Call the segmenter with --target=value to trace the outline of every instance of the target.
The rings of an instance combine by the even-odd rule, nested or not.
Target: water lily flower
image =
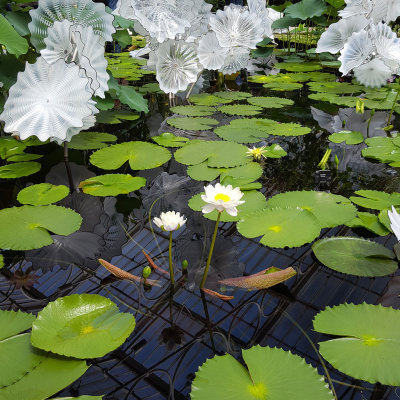
[[[264,155],[267,151],[265,150],[266,146],[261,146],[263,147],[256,147],[248,148],[248,151],[245,153],[252,157],[257,161],[259,161],[262,157],[266,157]]]
[[[153,221],[156,225],[164,231],[171,232],[177,230],[183,226],[186,222],[187,220],[183,215],[181,216],[179,212],[171,211],[167,211],[169,212],[162,212],[159,217],[154,217]]]
[[[400,241],[400,215],[392,205],[392,211],[388,210],[388,214],[390,221],[390,226],[398,241]]]
[[[202,211],[204,214],[212,212],[215,208],[220,213],[225,210],[229,215],[233,216],[237,216],[238,211],[236,207],[246,202],[239,199],[243,198],[243,194],[240,190],[239,187],[233,188],[232,185],[224,186],[218,183],[214,186],[210,184],[204,187],[205,191],[205,194],[201,195],[202,200],[209,204],[202,207]]]

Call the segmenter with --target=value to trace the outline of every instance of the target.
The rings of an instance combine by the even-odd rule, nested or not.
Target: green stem
[[[390,125],[392,116],[394,109],[395,106],[399,96],[399,91],[397,91],[397,94],[394,100],[389,116],[387,124],[388,127]]]
[[[170,232],[169,243],[169,268],[171,284],[174,285],[175,283],[173,267],[172,260],[172,231]]]
[[[204,287],[207,277],[210,265],[213,252],[219,223],[221,215],[222,212],[218,212],[218,216],[216,222],[213,235],[211,244],[206,265],[202,279],[200,286],[200,290]]]

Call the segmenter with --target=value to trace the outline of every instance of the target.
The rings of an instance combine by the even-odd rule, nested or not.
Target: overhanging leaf
[[[71,140],[68,144],[68,147],[72,149],[83,150],[89,150],[98,149],[106,147],[111,143],[117,140],[116,136],[108,133],[102,132],[80,132],[78,135],[74,135]]]
[[[22,204],[29,204],[35,206],[46,205],[50,204],[55,203],[64,198],[69,194],[69,189],[64,185],[54,185],[47,183],[43,183],[39,184],[33,185],[27,187],[19,192],[17,196],[17,200]]]
[[[92,177],[81,182],[80,181],[79,187],[84,193],[96,196],[116,196],[120,194],[127,194],[143,187],[146,183],[146,179],[142,177],[133,177],[128,174],[108,174]]]
[[[302,20],[307,20],[305,19],[311,18],[315,16],[321,16],[326,10],[326,5],[325,1],[321,0],[303,0],[295,4],[291,5],[285,9],[285,15],[291,18],[298,18]]]
[[[189,140],[188,138],[184,137],[176,136],[171,133],[167,132],[163,132],[165,133],[162,133],[158,136],[152,136],[151,139],[159,145],[165,147],[174,147],[172,148],[180,147],[184,146]]]
[[[0,44],[3,44],[7,48],[8,53],[13,54],[19,56],[27,52],[29,47],[26,39],[20,36],[3,15],[0,14]]]

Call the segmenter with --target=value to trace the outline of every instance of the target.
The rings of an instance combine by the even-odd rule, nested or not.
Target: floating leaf
[[[339,96],[334,94],[322,92],[317,92],[319,93],[313,93],[308,96],[310,99],[320,101],[325,101],[329,102],[333,104],[350,107],[355,107],[357,102],[359,99],[358,97],[348,96]]]
[[[287,155],[287,152],[278,144],[272,144],[271,146],[267,146],[264,148],[264,152],[263,156],[267,158],[280,158]]]
[[[325,94],[351,94],[360,93],[366,90],[365,86],[350,83],[346,82],[309,82],[308,85],[311,91],[323,92]]]
[[[272,135],[283,136],[299,136],[307,134],[311,132],[311,129],[307,127],[301,126],[300,124],[294,123],[277,123],[275,124],[270,126],[266,129],[268,133]]]
[[[102,132],[81,132],[77,135],[74,135],[71,140],[68,144],[68,148],[80,150],[89,150],[98,149],[106,147],[111,143],[117,140],[116,136],[108,133]]]
[[[283,208],[278,207],[274,208],[269,208],[249,214],[241,216],[240,220],[237,226],[238,231],[244,236],[248,238],[254,238],[262,236],[260,243],[267,246],[280,248],[287,247],[297,247],[312,241],[319,236],[321,228],[318,221],[312,213],[306,210],[299,208]]]
[[[243,127],[230,124],[213,129],[216,134],[221,138],[225,140],[233,141],[239,143],[257,143],[269,136],[268,134],[261,130],[243,126]]]
[[[394,259],[394,255],[392,251],[377,243],[360,238],[348,237],[331,237],[316,242],[312,247],[314,254],[320,262],[330,268],[343,273],[361,276],[367,276],[371,277],[388,275],[396,271],[398,267],[397,263]]]
[[[2,328],[0,332],[0,341],[18,334],[22,332],[31,328],[32,324],[36,317],[32,314],[20,311],[12,311],[0,310],[0,325]]]
[[[98,150],[91,155],[90,162],[97,167],[108,170],[112,170],[117,169],[128,161],[132,170],[141,170],[154,168],[160,166],[166,162],[171,158],[171,153],[165,148],[150,143],[138,141],[132,141],[119,144],[112,145],[108,147]]]
[[[265,108],[281,108],[287,106],[293,105],[294,101],[290,99],[283,98],[277,97],[253,97],[249,99],[248,98],[248,102],[253,105]]]
[[[215,119],[211,118],[199,117],[182,117],[180,118],[169,118],[167,121],[168,124],[178,129],[185,130],[191,130],[195,131],[202,130],[207,130],[212,129],[212,125],[217,125],[220,123]]]
[[[213,93],[213,95],[223,99],[232,100],[243,100],[252,97],[252,95],[251,93],[235,91],[219,91],[221,92],[217,92]]]
[[[179,136],[176,136],[171,133],[167,132],[163,132],[165,133],[161,133],[161,135],[157,136],[152,136],[151,139],[159,145],[165,147],[174,147],[172,148],[180,147],[184,146],[189,140],[188,138]]]
[[[266,206],[266,202],[265,198],[263,194],[256,190],[245,191],[241,200],[245,200],[245,203],[238,206],[238,216],[234,217],[230,215],[225,212],[222,213],[220,220],[223,222],[232,222],[237,221],[245,215],[253,212],[258,210],[262,210]],[[195,211],[201,211],[202,207],[206,204],[201,198],[201,194],[205,194],[203,192],[192,197],[189,201],[189,207]],[[218,212],[215,210],[210,213],[203,214],[205,218],[216,221]]]
[[[328,307],[315,316],[313,323],[317,332],[338,336],[338,338],[319,343],[319,350],[322,356],[336,368],[342,372],[355,378],[372,383],[380,383],[384,385],[400,386],[400,380],[397,367],[400,352],[400,311],[392,308],[363,303],[358,305],[350,304],[344,304],[334,307]]]
[[[151,93],[164,94],[164,93],[160,88],[158,82],[151,82],[153,83],[148,83],[140,87],[137,87],[137,90],[141,93]]]
[[[303,84],[295,82],[268,82],[270,83],[265,83],[263,86],[264,88],[276,91],[290,91],[297,90],[303,88]]]
[[[346,225],[352,228],[363,228],[368,230],[379,236],[384,236],[390,233],[390,232],[383,223],[380,222],[377,215],[366,212],[358,212],[356,218],[346,223]]]
[[[52,244],[53,242],[49,232],[59,235],[68,235],[78,230],[81,224],[82,220],[81,216],[74,211],[70,209],[53,205],[41,206],[36,206],[24,205],[26,206],[7,208],[0,210],[0,248],[18,250],[29,250],[38,248]]]
[[[232,102],[233,100],[231,99],[223,98],[208,94],[209,93],[203,93],[199,94],[193,95],[189,98],[189,101],[194,103],[198,105],[209,106],[216,106],[222,104],[227,104]]]
[[[19,154],[8,157],[7,160],[9,162],[20,162],[36,160],[42,158],[43,156],[39,154],[25,153],[23,154]]]
[[[195,117],[206,116],[214,114],[216,110],[214,107],[199,105],[196,106],[190,105],[186,106],[179,106],[171,107],[170,110],[174,113],[180,114],[181,115]]]
[[[90,396],[84,395],[83,396],[75,397],[71,397],[53,398],[50,400],[102,400],[103,398],[103,396]]]
[[[262,108],[252,105],[245,105],[239,104],[241,105],[225,105],[218,108],[218,111],[222,112],[229,115],[249,116],[258,114],[263,111]]]
[[[286,400],[290,399],[303,400],[332,400],[333,397],[323,379],[313,367],[300,357],[282,349],[257,346],[241,351],[247,369],[229,354],[208,359],[198,370],[194,379],[190,396],[192,400],[207,400],[211,399],[226,400]],[[280,366],[269,368],[265,366]],[[223,382],[230,382],[224,385]]]
[[[400,143],[389,137],[374,137],[364,140],[368,147],[362,150],[362,155],[367,158],[370,158],[378,160],[381,162],[388,163],[392,166],[400,166]]]
[[[343,130],[345,131],[336,132],[330,135],[328,138],[331,142],[336,143],[340,143],[344,142],[348,145],[354,145],[362,143],[364,140],[363,134],[361,132],[357,131],[351,131]]]
[[[43,183],[39,184],[33,185],[27,187],[19,192],[17,196],[17,200],[22,204],[28,204],[36,206],[52,204],[66,197],[69,193],[69,189],[64,185],[54,185],[47,183]]]
[[[248,149],[244,146],[236,143],[220,141],[191,140],[186,145],[175,152],[175,160],[186,165],[195,165],[206,161],[208,167],[224,168],[233,167],[246,164],[250,161],[246,153]]]
[[[34,346],[54,353],[77,358],[92,358],[101,357],[120,346],[132,332],[135,326],[135,319],[131,314],[119,312],[117,305],[110,300],[102,296],[94,294],[76,294],[64,297],[49,303],[43,310],[39,312],[36,320],[33,324],[31,341]]]
[[[31,175],[39,171],[41,167],[41,164],[36,162],[31,161],[29,162],[20,162],[18,163],[5,165],[0,167],[0,178],[9,178],[7,179],[15,178],[13,179]]]
[[[4,257],[1,253],[0,256],[0,269],[4,267],[5,263],[4,261]]]
[[[299,207],[314,214],[320,224],[320,228],[333,227],[343,224],[353,219],[356,215],[356,208],[351,204],[350,200],[342,196],[332,194],[324,192],[312,191],[292,191],[294,192],[289,192],[278,194],[269,199],[267,203],[268,207]]]
[[[146,179],[142,177],[133,177],[128,174],[106,174],[108,175],[103,175],[92,177],[80,182],[79,187],[84,193],[96,196],[116,196],[120,194],[127,194],[143,187],[146,183]]]
[[[308,63],[282,62],[274,65],[275,68],[295,72],[307,72],[321,70],[322,66],[318,63],[314,63],[312,62]]]
[[[370,209],[379,210],[389,209],[392,205],[396,206],[400,206],[400,193],[395,192],[391,194],[385,192],[373,190],[359,190],[354,193],[361,197],[351,196],[350,199],[352,202],[362,207]]]
[[[102,111],[98,114],[96,116],[96,120],[98,123],[111,124],[118,124],[126,120],[134,121],[140,118],[140,115],[122,110],[118,110],[120,111]]]
[[[18,155],[23,153],[26,147],[26,145],[22,142],[15,139],[15,137],[10,136],[8,137],[0,137],[0,158],[4,159],[5,160],[9,157],[14,155]]]

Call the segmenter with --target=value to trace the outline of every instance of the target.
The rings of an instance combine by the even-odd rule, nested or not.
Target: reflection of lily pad
[[[350,237],[331,237],[316,242],[312,247],[315,255],[321,263],[332,269],[343,273],[360,276],[367,276],[371,277],[388,275],[396,271],[398,267],[392,251],[386,248],[381,244],[360,238]]]
[[[146,184],[146,179],[142,177],[133,177],[128,174],[108,174],[92,177],[81,182],[80,181],[79,187],[84,193],[96,196],[116,196],[120,194],[126,194],[139,189]]]
[[[176,136],[171,133],[167,132],[163,132],[165,133],[162,133],[158,136],[152,136],[151,139],[159,145],[165,147],[174,147],[172,148],[180,147],[184,146],[189,140],[188,138],[179,136]]]
[[[22,190],[18,193],[17,200],[22,204],[28,204],[36,206],[42,205],[46,205],[57,202],[62,199],[66,197],[69,193],[69,189],[64,185],[54,185],[47,183],[38,184],[29,186]]]
[[[233,115],[246,116],[256,115],[263,111],[262,108],[252,105],[245,105],[239,104],[241,105],[225,105],[218,108],[218,111],[222,112],[229,115]]]
[[[190,102],[192,102],[198,105],[212,106],[216,106],[222,104],[227,104],[232,102],[234,100],[219,97],[206,93],[202,93],[200,94],[193,95],[189,98]]]
[[[23,250],[27,250],[39,248],[54,243],[48,231],[60,235],[68,235],[79,229],[82,219],[79,214],[70,209],[53,205],[43,206],[33,206],[28,205],[20,207],[7,208],[0,210],[0,248],[6,249]]]
[[[178,129],[185,130],[191,130],[195,131],[200,130],[207,130],[212,129],[212,125],[217,125],[220,123],[216,119],[203,117],[183,117],[179,118],[169,118],[167,121],[168,124]]]
[[[243,216],[240,220],[237,226],[239,232],[244,236],[248,238],[254,238],[262,236],[260,243],[270,247],[275,247],[279,248],[286,247],[297,247],[312,241],[319,236],[321,228],[317,220],[313,214],[306,210],[299,208],[283,208],[278,207],[274,208],[269,208]]]
[[[382,210],[391,208],[392,205],[396,206],[400,206],[400,193],[396,192],[391,194],[384,192],[373,190],[359,190],[354,193],[360,197],[352,196],[351,195],[350,199],[353,203],[365,208],[377,210]]]
[[[333,400],[333,397],[323,379],[313,367],[305,362],[305,360],[298,356],[278,348],[255,346],[246,350],[242,350],[242,355],[246,365],[247,369],[229,354],[215,357],[206,361],[199,369],[192,384],[191,400],[207,400],[211,399],[226,400],[286,400],[290,399],[303,400]],[[275,368],[266,368],[269,366],[280,366]],[[229,382],[226,386],[223,382]]]
[[[138,141],[132,141],[113,145],[99,150],[93,153],[90,158],[90,162],[97,167],[108,170],[113,170],[119,168],[128,161],[132,170],[141,170],[154,168],[160,166],[166,162],[171,158],[171,153],[165,148],[150,143]]]
[[[31,175],[39,171],[41,167],[41,163],[30,161],[26,162],[20,162],[18,163],[5,165],[0,167],[0,178],[17,178]]]
[[[220,98],[230,100],[243,100],[253,96],[252,95],[251,93],[235,91],[222,91],[213,93],[213,95],[219,97]]]
[[[171,107],[170,110],[174,113],[180,114],[180,115],[196,117],[212,115],[216,112],[216,109],[212,107],[209,106],[195,105],[192,106],[190,105],[186,106],[179,106]]]
[[[102,296],[93,294],[73,294],[49,303],[39,314],[32,327],[32,335],[31,340],[33,345],[44,350],[63,355],[79,358],[90,358],[101,357],[120,346],[135,328],[135,319],[131,314],[119,312],[117,305],[110,300]]]
[[[354,145],[362,143],[364,140],[363,134],[361,132],[357,131],[351,131],[343,130],[345,131],[336,132],[330,135],[328,138],[331,142],[336,143],[340,143],[344,142],[348,145]]]
[[[398,362],[400,355],[400,311],[392,308],[379,305],[372,305],[363,303],[358,305],[350,304],[344,304],[334,307],[328,307],[314,317],[314,330],[323,333],[340,337],[319,343],[319,350],[322,356],[340,371],[355,378],[372,383],[379,382],[384,385],[400,386],[400,380],[398,369]]]
[[[265,108],[281,108],[287,106],[293,105],[294,101],[290,99],[283,98],[277,97],[254,97],[248,100],[249,103],[253,105]]]
[[[102,132],[81,132],[77,135],[73,136],[70,142],[69,141],[68,147],[72,149],[83,150],[87,150],[103,148],[107,146],[111,143],[117,140],[116,136],[108,133]]]

